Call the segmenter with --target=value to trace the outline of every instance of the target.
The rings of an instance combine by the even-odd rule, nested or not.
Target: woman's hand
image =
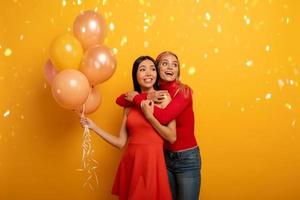
[[[150,93],[152,94],[147,96],[150,97],[146,99],[152,100],[156,103],[158,104],[162,103],[166,101],[166,99],[171,99],[170,95],[167,90],[160,90],[158,91],[154,91],[156,92]]]
[[[171,101],[172,100],[170,95],[167,91],[167,93],[163,93],[161,102],[160,103],[160,108],[164,109]]]
[[[127,92],[125,95],[125,99],[128,101],[133,102],[134,97],[139,94],[139,93],[135,91],[130,91],[132,92]]]
[[[151,100],[143,100],[141,103],[141,108],[146,118],[149,119],[153,117],[155,116],[153,116],[154,108],[154,102]]]
[[[91,119],[84,117],[80,117],[80,122],[82,127],[84,128],[86,125],[89,129],[94,130],[95,130],[97,126],[96,125]]]

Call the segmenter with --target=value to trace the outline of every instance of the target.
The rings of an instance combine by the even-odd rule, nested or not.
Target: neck
[[[147,93],[155,91],[154,90],[154,88],[153,87],[149,88],[145,88],[141,87],[141,92],[145,93],[146,92]]]

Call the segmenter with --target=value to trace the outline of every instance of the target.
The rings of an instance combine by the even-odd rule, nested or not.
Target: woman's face
[[[179,63],[177,59],[174,55],[168,54],[165,55],[164,54],[160,60],[159,65],[159,70],[160,78],[165,81],[169,82],[173,81],[178,77],[179,67]]]
[[[150,60],[144,60],[139,64],[137,72],[137,80],[140,86],[143,91],[153,88],[153,86],[155,82],[157,77],[157,72],[154,63]]]

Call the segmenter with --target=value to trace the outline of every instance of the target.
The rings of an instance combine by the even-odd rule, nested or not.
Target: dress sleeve
[[[162,109],[158,107],[155,106],[154,109],[154,116],[160,123],[165,125],[167,124],[174,119],[176,119],[178,115],[180,115],[192,102],[192,92],[190,88],[184,88],[183,91],[178,92],[178,93],[164,109]]]
[[[139,94],[134,97],[133,102],[131,102],[125,99],[125,94],[120,95],[116,100],[116,104],[117,104],[122,107],[130,107],[135,106],[140,107],[141,102],[142,100],[146,100],[147,98],[147,93],[141,93],[143,94]]]

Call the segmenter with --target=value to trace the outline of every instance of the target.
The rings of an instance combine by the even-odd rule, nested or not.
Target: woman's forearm
[[[120,149],[124,147],[126,143],[126,139],[122,137],[121,138],[121,133],[119,137],[113,135],[109,133],[108,133],[102,129],[98,127],[96,127],[92,130],[97,134],[103,139],[110,144]]]
[[[175,142],[177,138],[176,137],[176,125],[172,127],[175,127],[173,128],[169,128],[171,127],[161,125],[157,119],[153,116],[147,118],[148,120],[152,125],[157,132],[166,140],[171,143],[171,144]],[[174,122],[169,122],[172,123]]]

